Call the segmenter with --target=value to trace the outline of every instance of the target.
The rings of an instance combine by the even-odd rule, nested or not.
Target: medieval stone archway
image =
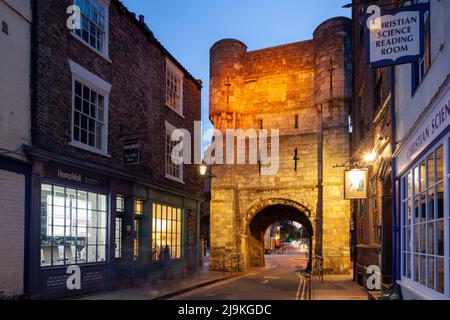
[[[270,225],[280,222],[289,220],[297,222],[303,225],[306,229],[310,238],[310,261],[308,265],[310,268],[312,250],[314,243],[313,239],[314,231],[313,225],[310,220],[311,216],[311,212],[304,206],[294,201],[283,199],[271,199],[260,202],[251,208],[247,213],[243,224],[244,230],[243,234],[247,240],[245,245],[246,247],[244,251],[246,260],[247,267],[261,267],[265,265],[264,256],[264,245],[263,241],[264,233]]]

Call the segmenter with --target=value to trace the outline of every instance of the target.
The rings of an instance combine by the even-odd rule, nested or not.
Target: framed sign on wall
[[[344,197],[346,200],[361,199],[368,199],[368,189],[367,185],[368,181],[368,169],[353,169],[351,170],[346,170],[344,173]]]

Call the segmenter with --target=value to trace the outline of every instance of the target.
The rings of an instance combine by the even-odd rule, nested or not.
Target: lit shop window
[[[449,174],[444,172],[444,163],[449,161],[449,155],[448,148],[441,144],[422,159],[409,171],[401,178],[402,206],[402,276],[440,294],[445,294],[445,274],[450,272],[445,267],[445,259],[449,259],[445,252],[445,247],[450,245],[447,240],[449,235],[445,235],[445,228],[449,226],[448,214],[445,213],[444,206],[449,197],[449,190],[445,190],[445,181]]]
[[[106,262],[107,234],[107,195],[47,184],[41,184],[41,224],[40,232],[41,244],[41,267],[76,264],[97,263]]]
[[[183,246],[182,237],[182,209],[154,203],[152,207],[153,216],[152,223],[152,242],[153,260],[157,261],[161,259],[165,248],[168,247],[169,259],[174,260],[182,259],[182,244]]]
[[[125,198],[123,196],[119,195],[117,195],[116,198],[116,212],[119,213],[124,213],[125,211]]]

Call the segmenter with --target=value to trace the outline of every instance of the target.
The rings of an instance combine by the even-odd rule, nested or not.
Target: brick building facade
[[[390,68],[381,68],[373,69],[366,62],[364,27],[362,19],[369,4],[355,3],[352,8],[353,20],[353,61],[354,71],[353,108],[351,113],[353,128],[353,132],[351,136],[352,154],[350,165],[360,167],[365,167],[369,169],[368,200],[352,200],[352,241],[355,269],[355,279],[361,286],[366,287],[367,271],[368,266],[379,266],[381,270],[382,282],[387,285],[391,284],[392,266],[392,203],[391,130],[391,115],[390,111],[391,95],[391,77]],[[395,7],[391,1],[374,1],[385,10]]]
[[[279,129],[279,171],[273,175],[261,175],[259,164],[231,165],[213,165],[211,201],[211,269],[221,269],[223,257],[238,253],[242,255],[245,268],[264,265],[264,233],[271,224],[285,220],[294,220],[304,225],[313,239],[311,251],[325,259],[324,266],[329,272],[346,273],[351,270],[349,245],[350,215],[350,202],[343,199],[343,169],[335,166],[344,163],[349,157],[348,116],[352,100],[351,21],[346,18],[335,18],[324,22],[314,31],[314,39],[260,50],[248,51],[245,44],[237,40],[227,39],[217,42],[211,49],[210,106],[210,118],[216,129],[224,133],[228,129]]]
[[[171,134],[176,128],[185,129],[194,134],[194,121],[200,120],[201,82],[193,77],[158,41],[145,23],[143,15],[137,18],[119,0],[77,1],[44,0],[34,2],[35,25],[33,42],[34,84],[32,145],[25,150],[33,165],[31,230],[28,269],[30,274],[29,293],[33,296],[52,296],[69,295],[110,288],[117,285],[151,280],[159,275],[161,261],[170,259],[171,276],[179,276],[197,269],[201,189],[196,165],[176,165],[171,161],[173,145]],[[82,291],[68,290],[65,283],[67,265],[79,265],[82,273]],[[75,22],[66,11],[74,3],[81,8],[81,28],[68,29],[68,23]]]
[[[30,166],[21,148],[22,144],[29,144],[31,139],[30,132],[30,41],[32,17],[31,12],[31,1],[24,1],[6,0],[0,2],[0,98],[0,257],[0,300],[4,298],[9,299],[21,296],[27,288],[24,280],[25,268],[24,264],[26,260],[24,254],[25,242],[26,218],[29,213],[27,204],[29,199]]]

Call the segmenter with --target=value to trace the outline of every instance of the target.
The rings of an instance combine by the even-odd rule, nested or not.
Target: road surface
[[[300,281],[295,273],[299,268],[306,267],[308,259],[306,254],[302,254],[298,252],[293,248],[288,248],[285,254],[279,255],[270,255],[266,256],[266,268],[253,271],[250,274],[203,288],[197,289],[173,298],[173,300],[295,300],[299,298],[300,285]]]

